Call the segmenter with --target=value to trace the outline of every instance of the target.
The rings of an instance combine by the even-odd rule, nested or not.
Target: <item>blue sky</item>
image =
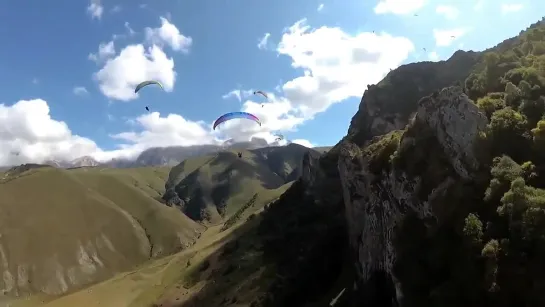
[[[0,98],[0,144],[4,150],[0,155],[0,165],[48,159],[73,159],[87,154],[103,160],[121,156],[133,157],[143,150],[153,146],[186,145],[222,142],[227,139],[249,139],[252,135],[274,140],[274,134],[283,134],[286,139],[306,145],[332,145],[345,135],[351,118],[356,111],[366,85],[377,83],[390,69],[409,62],[446,59],[457,49],[482,50],[518,33],[542,17],[539,12],[545,12],[545,2],[528,0],[492,1],[404,0],[360,1],[302,0],[298,1],[212,0],[201,1],[181,0],[130,1],[126,0],[49,2],[23,0],[3,2],[0,6],[0,32],[3,42],[0,52],[0,78],[4,86]],[[233,120],[213,132],[210,125],[221,114],[238,110],[248,111],[260,117],[263,123],[261,127],[247,120]],[[132,92],[137,82],[153,78],[165,84],[165,92],[153,86],[146,87],[136,96]],[[252,95],[252,90],[263,90],[269,94],[269,99]]]

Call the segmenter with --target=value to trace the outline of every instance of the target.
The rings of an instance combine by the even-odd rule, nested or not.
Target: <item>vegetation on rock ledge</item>
[[[434,209],[440,221],[432,230],[416,217],[407,216],[398,234],[397,246],[399,252],[396,273],[403,286],[404,306],[545,306],[545,192],[545,25],[543,21],[532,26],[516,38],[510,39],[485,52],[464,82],[466,93],[490,120],[486,130],[482,132],[483,151],[479,156],[486,169],[482,174],[475,174],[475,180],[468,182],[458,179]],[[433,187],[452,174],[441,148],[424,129],[410,124],[406,131],[395,131],[375,140],[365,149],[371,164],[371,172],[378,173],[391,168],[402,169],[409,175],[421,177],[424,186]],[[396,151],[403,132],[415,138],[416,143],[402,152]],[[429,194],[428,190],[418,194],[423,197]]]

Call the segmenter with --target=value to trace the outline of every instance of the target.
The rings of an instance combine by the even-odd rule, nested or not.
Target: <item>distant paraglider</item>
[[[259,124],[259,126],[261,126],[261,122],[260,122],[259,118],[252,114],[245,112],[232,112],[224,114],[217,119],[216,120],[213,125],[213,129],[215,130],[218,125],[224,122],[237,118],[242,118],[252,120]]]
[[[142,82],[135,87],[134,93],[138,93],[138,91],[144,87],[149,86],[147,85],[155,84],[159,86],[160,88],[164,90],[163,86],[160,82],[152,80],[148,80],[150,81],[146,81]]]
[[[266,98],[267,99],[268,99],[268,95],[262,91],[260,90],[256,91],[255,90],[253,94],[255,95],[260,94]]]
[[[260,94],[266,98],[267,99],[268,99],[268,95],[262,91],[260,90],[256,91],[255,90],[253,94],[255,95]],[[263,109],[264,105],[264,104],[261,105]]]
[[[280,135],[276,135],[275,141],[278,142],[284,139],[284,136],[279,134]]]
[[[149,112],[150,111],[148,106],[146,106],[145,109]]]

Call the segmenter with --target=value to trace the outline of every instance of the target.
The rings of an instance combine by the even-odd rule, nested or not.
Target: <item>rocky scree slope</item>
[[[277,246],[276,250],[269,253],[282,275],[282,280],[275,283],[265,301],[265,306],[314,306],[324,288],[346,289],[340,306],[538,306],[544,305],[543,237],[545,226],[545,176],[545,119],[545,24],[543,19],[517,36],[481,53],[458,51],[449,60],[436,63],[425,62],[405,65],[389,73],[382,82],[365,90],[358,112],[352,120],[347,136],[322,157],[305,156],[301,178],[262,217],[264,245]],[[346,268],[342,265],[331,266],[337,273],[321,269],[320,263],[334,263],[348,258],[355,266],[350,271],[352,277],[335,282]],[[345,248],[330,249],[338,240],[312,240],[323,233],[329,238],[342,237],[345,228],[348,232],[346,255],[339,255]],[[318,265],[311,270],[302,271],[286,260],[287,256]],[[280,222],[290,216],[286,227],[273,227],[274,222]],[[288,246],[297,246],[314,252],[305,253]],[[295,205],[316,210],[293,210]]]

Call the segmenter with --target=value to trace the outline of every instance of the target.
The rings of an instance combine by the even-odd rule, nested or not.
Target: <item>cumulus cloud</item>
[[[176,78],[176,73],[174,70],[174,60],[166,55],[160,47],[154,45],[146,49],[142,44],[128,45],[114,58],[110,59],[105,63],[104,67],[94,74],[94,79],[98,82],[100,91],[106,96],[111,99],[125,101],[136,99],[138,95],[134,93],[134,88],[143,80],[156,80],[162,83],[165,91],[169,92],[173,90],[174,85]]]
[[[523,5],[519,3],[514,3],[510,4],[502,4],[501,6],[501,10],[502,14],[506,14],[520,11],[523,7]]]
[[[77,86],[73,88],[73,92],[75,95],[82,96],[88,94],[88,90],[85,87],[81,86]]]
[[[315,147],[311,142],[305,139],[297,139],[290,141],[293,143],[301,145],[306,147],[309,148]]]
[[[270,37],[270,33],[265,33],[263,37],[259,40],[257,47],[260,49],[266,49],[269,37]]]
[[[125,28],[130,36],[134,35],[136,33],[130,26],[129,22],[125,22],[124,25]]]
[[[241,101],[241,90],[233,90],[222,96],[223,99],[229,99],[234,97],[235,98],[239,101]]]
[[[116,54],[114,43],[115,42],[111,41],[107,43],[100,43],[98,48],[98,52],[96,53],[91,53],[88,55],[88,59],[93,61],[97,63],[101,62],[111,57]]]
[[[98,19],[100,20],[104,11],[104,7],[102,5],[100,0],[91,0],[91,1],[87,8],[87,12],[91,17],[93,19]]]
[[[413,13],[419,10],[426,4],[426,0],[380,0],[374,8],[374,12],[377,14],[385,14],[389,13],[399,15],[404,15]]]
[[[485,0],[477,0],[474,6],[473,7],[474,10],[477,11],[481,11],[483,9],[485,2]]]
[[[368,32],[349,34],[338,28],[323,27],[313,28],[306,24],[306,20],[301,20],[285,30],[276,49],[277,54],[291,59],[292,67],[304,71],[301,75],[284,83],[277,92],[267,91],[268,99],[251,94],[253,90],[239,90],[226,94],[243,100],[241,111],[249,112],[260,118],[261,126],[247,119],[234,119],[223,124],[213,131],[211,122],[194,121],[177,114],[148,113],[133,119],[132,130],[120,131],[110,136],[118,142],[118,149],[111,151],[102,151],[93,141],[72,134],[66,124],[51,119],[47,105],[44,100],[37,100],[32,112],[19,106],[18,116],[7,114],[3,110],[10,107],[0,107],[0,118],[14,119],[15,124],[0,122],[0,136],[11,134],[3,139],[10,139],[11,145],[4,147],[22,152],[16,159],[71,159],[85,155],[90,155],[102,161],[116,157],[134,157],[147,148],[157,146],[208,144],[220,144],[227,139],[238,141],[248,140],[253,137],[261,137],[272,143],[276,134],[297,130],[298,126],[336,103],[340,103],[348,98],[360,97],[366,84],[376,84],[391,69],[398,67],[414,49],[413,43],[407,38],[393,36],[385,33],[377,34]],[[94,76],[102,92],[111,99],[128,100],[136,98],[132,89],[142,80],[153,79],[162,82],[167,91],[172,90],[175,80],[174,63],[157,44],[147,47],[141,44],[128,46],[106,59],[104,65]],[[12,133],[17,127],[15,123],[23,123],[32,127],[34,135],[28,132],[30,128],[22,129],[16,134]],[[300,139],[291,141],[306,146],[313,146],[309,141]],[[12,156],[4,154],[0,164]],[[27,140],[22,143],[13,140]]]
[[[388,71],[400,65],[414,49],[413,43],[405,37],[395,37],[385,33],[379,34],[367,32],[351,35],[338,28],[323,27],[316,29],[312,29],[302,20],[293,25],[283,36],[278,48],[278,52],[291,58],[293,67],[305,71],[304,75],[296,78],[285,83],[282,88],[285,98],[298,110],[300,115],[306,118],[311,118],[317,113],[324,111],[331,105],[352,97],[360,97],[365,85],[377,83]]]
[[[223,99],[228,99],[235,98],[239,101],[241,101],[246,98],[251,96],[254,92],[254,90],[245,90],[235,89],[231,91],[222,96]]]
[[[149,28],[149,27],[145,29],[146,38],[151,44],[155,44],[160,46],[167,45],[175,51],[187,53],[189,49],[192,44],[192,38],[188,36],[183,35],[175,25],[171,23],[164,17],[160,17],[161,25],[159,28]]]
[[[455,40],[459,39],[466,34],[467,34],[468,30],[469,29],[461,28],[457,28],[453,29],[433,29],[433,34],[435,39],[436,45],[437,46],[442,47],[446,47],[451,45]]]
[[[441,15],[450,20],[454,20],[458,18],[459,14],[459,10],[455,7],[450,5],[440,5],[436,7],[436,14],[437,12],[440,16]]]
[[[351,35],[338,28],[321,27],[316,29],[307,25],[305,20],[301,20],[285,30],[276,49],[279,55],[290,57],[293,67],[305,71],[302,75],[283,84],[278,94],[267,91],[268,99],[253,95],[251,90],[233,90],[222,97],[226,99],[233,97],[244,101],[240,110],[254,114],[261,120],[261,126],[247,119],[236,119],[223,123],[215,130],[211,129],[211,123],[193,122],[179,115],[171,114],[164,116],[158,113],[145,114],[134,121],[141,132],[124,132],[114,135],[115,138],[126,142],[121,149],[131,153],[152,146],[183,145],[210,143],[220,143],[227,139],[238,141],[246,141],[253,137],[261,137],[273,143],[275,133],[293,131],[300,125],[331,106],[351,97],[360,97],[366,84],[376,84],[389,70],[398,67],[414,50],[414,46],[409,39],[386,34],[362,33]],[[306,147],[311,145],[302,141]]]
[[[324,7],[324,4],[319,4],[318,9],[317,7],[317,11],[322,11]]]
[[[0,165],[11,165],[30,162],[42,162],[49,159],[60,160],[71,160],[82,156],[96,153],[100,151],[96,144],[92,140],[72,134],[65,122],[53,120],[49,114],[50,110],[46,101],[41,99],[21,100],[10,106],[0,103],[0,148]]]
[[[428,57],[431,62],[432,61],[437,61],[439,60],[439,56],[437,52],[435,51],[433,51],[428,54]]]
[[[129,22],[125,22],[124,25],[124,27],[126,31],[126,33],[122,34],[113,34],[112,36],[113,40],[116,40],[122,38],[130,37],[134,36],[137,32],[132,29]]]
[[[169,114],[165,117],[161,117],[157,111],[151,113],[142,115],[135,119],[135,124],[142,130],[137,132],[133,131],[129,132],[123,132],[111,136],[126,143],[120,144],[120,150],[124,152],[125,156],[135,156],[140,152],[150,147],[179,146],[187,146],[201,144],[211,144],[220,142],[212,135],[209,125],[201,121],[190,121],[177,114]]]

